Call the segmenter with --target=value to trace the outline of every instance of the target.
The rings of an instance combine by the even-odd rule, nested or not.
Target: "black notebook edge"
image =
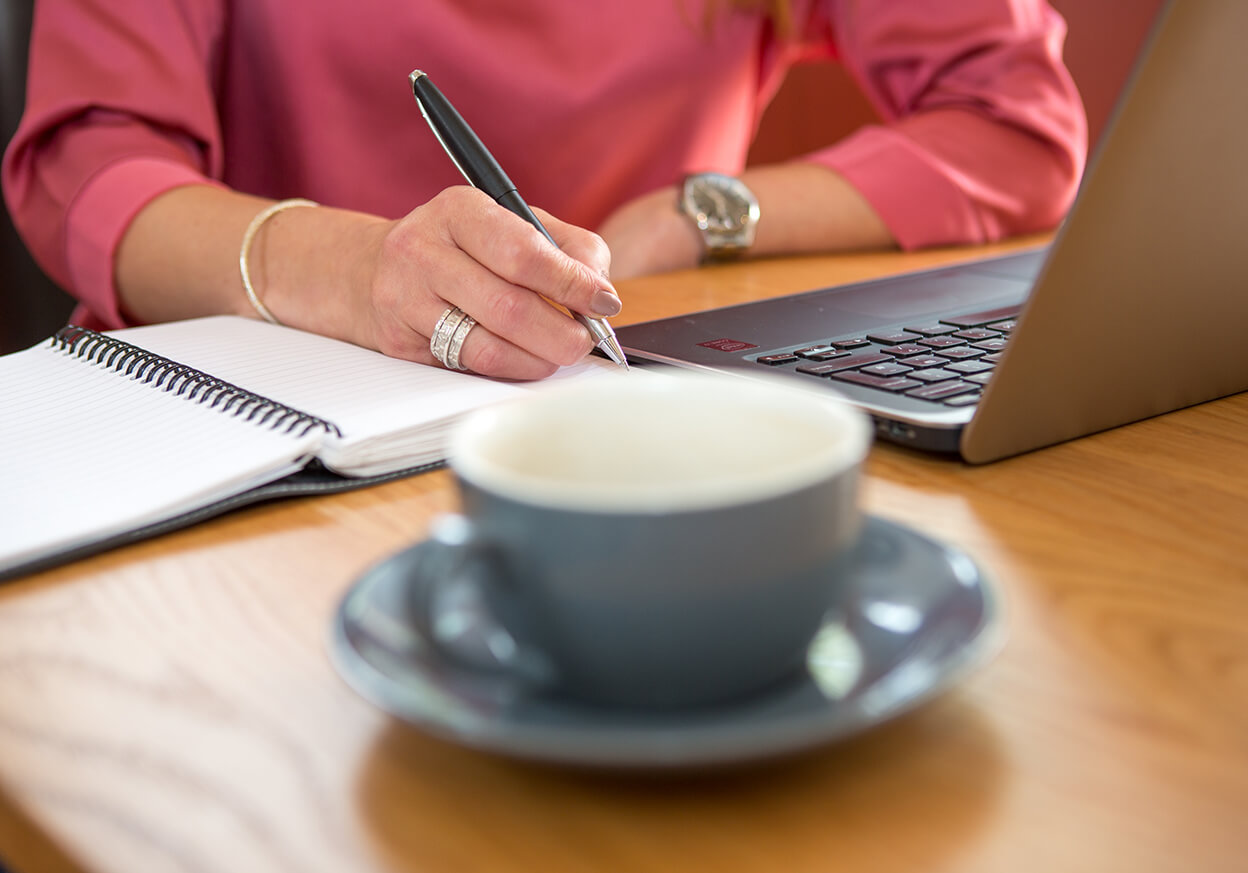
[[[342,476],[327,469],[316,459],[302,469],[281,479],[222,499],[201,507],[102,539],[84,543],[7,568],[0,570],[0,582],[5,582],[189,527],[236,510],[261,503],[297,497],[336,494],[410,477],[444,467],[446,461],[438,461],[385,473],[361,477]]]

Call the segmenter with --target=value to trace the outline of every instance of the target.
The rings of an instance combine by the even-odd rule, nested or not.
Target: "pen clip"
[[[413,94],[422,115],[437,140],[453,163],[467,181],[470,186],[477,187],[472,178],[461,164],[454,153],[450,148],[427,110],[425,103],[421,98],[416,86],[419,78],[428,78],[422,70],[414,70],[409,75],[409,81],[412,87]]]

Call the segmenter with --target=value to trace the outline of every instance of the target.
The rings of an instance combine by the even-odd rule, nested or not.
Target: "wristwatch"
[[[720,173],[697,173],[685,177],[679,201],[679,210],[694,222],[702,236],[705,246],[704,260],[709,261],[732,259],[746,252],[753,244],[760,215],[760,208],[756,197],[740,179]]]

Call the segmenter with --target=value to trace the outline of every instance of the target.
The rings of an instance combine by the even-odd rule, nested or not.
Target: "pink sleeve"
[[[154,197],[180,185],[208,183],[221,172],[221,145],[209,82],[223,14],[218,0],[188,0],[155,4],[134,0],[41,0],[35,9],[26,113],[3,159],[3,187],[9,210],[27,245],[46,272],[87,306],[97,323],[118,327],[124,323],[113,280],[113,252],[133,216]]]
[[[958,0],[942,4],[915,0],[837,3],[833,28],[838,53],[878,110],[884,123],[867,127],[829,148],[806,157],[840,172],[872,203],[903,248],[981,242],[1056,226],[1073,198],[1084,164],[1087,142],[1086,122],[1081,100],[1060,56],[1066,23],[1042,0]]]

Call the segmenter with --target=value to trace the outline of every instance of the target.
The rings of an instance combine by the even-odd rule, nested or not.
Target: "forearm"
[[[891,247],[895,244],[891,233],[865,198],[836,172],[809,162],[750,167],[740,175],[759,200],[761,217],[750,257]],[[620,278],[694,267],[704,258],[704,243],[693,222],[678,210],[678,188],[672,187],[655,191],[627,204],[611,216],[599,230],[612,250],[612,276]]]
[[[824,167],[807,163],[786,163],[747,168],[740,176],[759,200],[761,217],[752,254],[758,256],[885,248],[895,244],[891,233],[866,199],[840,175]]]
[[[259,315],[246,298],[239,268],[240,248],[247,226],[271,201],[209,186],[190,185],[174,189],[156,198],[137,215],[122,238],[115,258],[115,276],[122,307],[136,321],[153,322],[216,314]],[[323,207],[282,211],[266,221],[253,238],[248,260],[253,287],[265,306],[284,324],[370,345],[352,316],[352,302],[365,278],[361,260],[375,237],[384,232],[385,221],[371,216]]]

